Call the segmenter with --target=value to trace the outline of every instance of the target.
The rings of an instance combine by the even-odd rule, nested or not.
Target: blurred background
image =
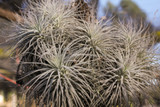
[[[16,22],[20,23],[23,19],[21,17],[22,12],[23,14],[23,10],[26,6],[26,5],[23,0],[0,0],[0,44],[1,42],[0,49],[0,107],[16,107],[16,106],[21,95],[20,90],[19,92],[20,88],[16,82],[15,83],[16,70],[19,60],[20,59],[14,59],[10,57],[11,51],[10,47],[12,46],[12,43],[5,43],[5,42],[10,35],[14,35],[14,32],[16,28],[14,28],[12,22]],[[98,13],[95,13],[96,17],[100,20],[100,19],[105,17],[106,20],[110,18],[112,18],[113,25],[116,20],[121,20],[119,21],[130,19],[140,24],[141,22],[145,25],[148,26],[148,31],[152,33],[156,37],[155,48],[159,48],[160,46],[160,0],[86,0],[87,3]],[[153,93],[155,100],[155,106],[160,106],[160,96],[156,96],[156,93]],[[156,53],[160,55],[160,49],[157,49]],[[144,105],[145,107],[149,107],[150,106]]]

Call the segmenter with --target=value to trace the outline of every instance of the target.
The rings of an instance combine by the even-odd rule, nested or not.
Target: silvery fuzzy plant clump
[[[153,91],[157,91],[157,87],[156,85],[159,81],[155,80],[158,73],[159,64],[157,63],[158,59],[156,57],[155,59],[155,54],[152,46],[153,38],[145,31],[146,29],[142,27],[142,26],[135,23],[129,22],[126,24],[119,22],[115,27],[115,31],[112,32],[112,36],[116,39],[113,40],[116,45],[117,45],[114,49],[114,53],[112,53],[112,58],[109,59],[109,66],[105,64],[102,68],[98,77],[98,79],[97,83],[99,83],[101,88],[100,91],[102,98],[97,101],[98,105],[100,105],[104,104],[108,107],[113,106],[124,107],[139,106],[141,107],[144,102],[143,102],[145,97],[146,98],[150,101],[151,101],[152,97],[149,93]]]
[[[135,105],[138,106],[142,102],[140,102],[143,97],[152,98],[148,93],[156,88],[155,82],[153,82],[156,78],[159,65],[157,63],[155,55],[151,47],[152,38],[149,38],[150,34],[145,31],[146,29],[133,22],[123,23],[118,22],[116,25],[110,25],[107,20],[105,23],[103,20],[98,21],[91,17],[87,20],[78,17],[81,16],[85,16],[77,8],[79,6],[75,6],[71,3],[67,3],[61,0],[43,0],[38,3],[32,2],[28,2],[28,8],[24,11],[23,22],[19,24],[16,24],[17,30],[17,34],[11,38],[17,41],[14,47],[13,55],[20,58],[17,74],[17,83],[21,84],[24,90],[24,94],[26,97],[26,101],[35,101],[37,105],[41,107],[45,106],[50,107],[50,106],[57,107],[86,107],[90,106],[101,107],[105,106],[110,107],[111,106],[127,107]]]

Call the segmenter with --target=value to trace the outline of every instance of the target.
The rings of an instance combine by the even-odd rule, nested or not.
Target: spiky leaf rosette
[[[112,35],[112,31],[114,31],[114,28],[111,26],[107,26],[108,22],[107,20],[104,24],[103,21],[103,20],[98,21],[96,20],[87,21],[81,20],[82,23],[78,24],[80,25],[76,27],[80,38],[77,47],[77,52],[82,55],[81,56],[88,64],[87,63],[88,68],[92,69],[92,73],[93,79],[92,77],[92,82],[94,85],[92,86],[94,90],[94,96],[93,101],[94,103],[91,104],[91,106],[94,106],[95,100],[100,98],[99,95],[99,90],[100,86],[98,82],[96,82],[100,80],[97,78],[100,72],[104,68],[103,65],[106,64],[104,65],[110,64],[110,58],[111,60],[113,56],[112,54],[116,45],[112,42],[114,38]],[[106,63],[103,62],[105,61]]]
[[[91,69],[87,68],[87,62],[82,58],[80,54],[75,51],[74,52],[70,51],[74,46],[77,42],[77,40],[75,40],[66,45],[67,41],[64,41],[63,44],[58,44],[57,45],[55,41],[52,41],[52,44],[47,43],[43,43],[41,44],[40,53],[38,56],[41,60],[39,63],[41,66],[25,75],[20,79],[24,79],[31,75],[37,74],[33,77],[25,84],[24,89],[26,86],[30,88],[28,88],[25,94],[27,95],[27,99],[30,100],[35,97],[35,99],[39,106],[43,106],[44,105],[48,106],[67,107],[75,107],[73,106],[79,107],[83,107],[88,106],[91,102],[93,91],[92,93],[91,82],[91,77],[92,79],[91,73]],[[24,61],[23,65],[27,64]],[[33,63],[35,62],[31,62],[31,64]]]
[[[69,4],[65,4],[65,2],[61,0],[42,0],[41,2],[37,3],[36,3],[29,1],[27,5],[28,7],[24,12],[23,19],[23,23],[18,24],[16,23],[17,32],[15,36],[13,36],[13,39],[18,41],[17,42],[14,48],[17,49],[17,52],[20,56],[23,55],[28,52],[32,52],[31,50],[35,51],[34,52],[38,51],[39,46],[38,43],[44,41],[45,39],[50,40],[51,37],[49,36],[58,34],[65,35],[67,39],[69,34],[69,36],[76,36],[72,33],[74,33],[74,27],[76,22],[74,17],[75,15],[74,10]]]
[[[80,37],[82,42],[79,43],[79,47],[81,48],[79,51],[79,52],[87,55],[90,54],[90,56],[85,58],[90,61],[92,68],[93,66],[97,67],[97,64],[96,66],[93,64],[100,63],[102,60],[103,59],[112,57],[110,53],[115,45],[112,41],[114,41],[111,39],[114,39],[112,35],[112,31],[115,29],[111,26],[107,26],[107,24],[108,22],[103,23],[103,21],[101,20],[99,21],[94,20],[90,21],[87,22],[85,21],[78,26],[77,27],[77,31],[80,31],[79,36]]]
[[[59,35],[63,36],[63,40],[68,40],[69,43],[71,39],[77,38],[76,37],[75,30],[75,26],[77,22],[75,18],[74,8],[73,7],[72,9],[70,4],[65,4],[65,2],[61,0],[42,0],[41,2],[37,3],[29,1],[27,5],[28,7],[25,11],[23,17],[23,23],[18,24],[16,25],[17,29],[17,33],[12,39],[16,40],[17,42],[14,48],[16,50],[12,52],[14,52],[16,56],[20,57],[22,63],[23,62],[32,62],[39,61],[39,58],[36,57],[37,51],[39,54],[40,43],[45,42],[51,43],[51,39],[59,39],[58,37]],[[17,74],[22,75],[32,70],[36,69],[37,65],[33,64],[30,65],[30,64],[23,66],[20,65],[19,69],[23,69],[21,70],[23,71]],[[61,44],[60,42],[64,42],[61,40],[59,40],[58,43]]]
[[[101,103],[99,103],[100,105],[113,106],[125,106],[127,107],[133,105],[139,105],[142,97],[147,96],[145,97],[150,97],[150,95],[148,94],[151,89],[155,88],[154,82],[153,81],[156,77],[157,64],[153,63],[155,62],[154,54],[148,49],[150,45],[149,35],[147,35],[143,33],[144,29],[137,29],[137,24],[136,26],[132,23],[127,24],[119,23],[121,24],[117,25],[117,30],[115,30],[115,35],[112,35],[116,38],[115,39],[114,43],[118,45],[117,46],[113,54],[114,58],[112,56],[111,62],[112,62],[111,66],[103,66],[105,67],[102,71],[100,77],[99,77],[102,88],[100,92],[102,96]],[[116,43],[119,41],[121,43]]]

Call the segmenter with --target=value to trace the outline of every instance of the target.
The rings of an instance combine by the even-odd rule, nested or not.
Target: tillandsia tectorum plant
[[[110,60],[110,66],[102,66],[103,70],[100,72],[102,72],[98,78],[101,81],[97,82],[101,84],[101,89],[100,93],[102,97],[103,98],[99,101],[101,102],[107,106],[117,106],[117,105],[121,107],[138,106],[143,106],[141,105],[141,101],[145,96],[148,100],[149,99],[153,96],[149,95],[150,90],[156,89],[155,82],[153,82],[158,74],[157,72],[159,64],[154,62],[157,62],[157,59],[156,59],[152,49],[150,45],[151,45],[151,41],[152,41],[149,34],[144,30],[147,30],[141,27],[143,26],[137,27],[139,26],[134,23],[130,22],[126,24],[120,23],[115,26],[115,30],[113,34],[115,38],[114,42],[117,46],[114,49],[113,57]]]
[[[12,38],[18,41],[15,45],[13,53],[21,59],[17,73],[17,83],[22,84],[25,91],[26,99],[30,100],[34,99],[38,106],[69,107],[81,107],[92,106],[99,107],[108,106],[106,107],[114,106],[127,107],[133,105],[140,105],[140,100],[144,97],[151,97],[148,93],[155,86],[152,81],[155,79],[156,73],[158,66],[155,62],[155,57],[152,50],[150,48],[151,40],[145,30],[134,23],[135,22],[126,24],[120,22],[114,26],[102,20],[98,21],[91,17],[87,18],[82,17],[85,13],[80,9],[81,5],[78,4],[68,3],[62,0],[42,0],[38,3],[32,2],[28,2],[28,8],[25,10],[23,18],[23,23],[17,24],[17,34]]]

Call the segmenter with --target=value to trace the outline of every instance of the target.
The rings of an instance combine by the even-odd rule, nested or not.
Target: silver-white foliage
[[[29,98],[33,98],[33,96],[36,96],[36,100],[40,103],[37,105],[41,106],[45,105],[49,106],[66,107],[79,106],[83,107],[88,106],[91,101],[93,94],[92,88],[90,85],[92,84],[91,79],[92,78],[91,73],[91,69],[87,68],[87,62],[84,62],[84,59],[77,59],[77,57],[81,55],[80,54],[76,52],[70,53],[70,50],[72,50],[72,45],[77,41],[73,41],[67,45],[65,43],[60,45],[56,46],[55,41],[52,41],[52,44],[42,43],[41,46],[40,51],[43,53],[38,56],[42,59],[40,64],[43,68],[39,67],[38,69],[34,70],[27,75],[27,76],[25,74],[25,78],[36,73],[39,73],[29,81],[26,83],[24,87],[29,86],[29,87],[26,92]]]
[[[51,37],[51,34],[55,36],[58,34],[59,35],[65,35],[67,39],[70,36],[75,36],[74,33],[74,29],[77,22],[76,20],[75,22],[75,17],[74,8],[71,8],[71,6],[69,4],[66,6],[65,2],[61,0],[42,0],[42,2],[40,3],[35,3],[31,1],[28,2],[28,7],[25,11],[23,17],[23,23],[17,24],[15,25],[17,29],[17,34],[11,38],[18,41],[16,41],[15,49],[17,48],[21,48],[19,52],[19,54],[23,54],[29,50],[29,49],[33,48],[36,50],[38,49],[38,45],[36,45],[40,42],[43,42],[46,38],[48,41]]]
[[[152,45],[150,36],[141,25],[133,23],[124,24],[123,22],[113,26],[103,22],[94,20],[89,21],[85,21],[82,19],[76,19],[77,15],[81,14],[76,14],[75,9],[71,4],[68,4],[62,0],[42,0],[40,3],[28,2],[28,7],[25,11],[23,18],[24,18],[24,22],[17,25],[18,33],[12,38],[18,40],[15,46],[15,53],[17,52],[16,49],[18,49],[18,54],[21,55],[21,61],[20,65],[22,68],[22,77],[18,80],[22,80],[25,84],[24,88],[28,87],[25,93],[29,99],[35,98],[39,106],[49,106],[70,107],[77,106],[75,107],[96,106],[128,106],[131,104],[138,104],[138,99],[144,95],[149,96],[148,93],[154,86],[153,81],[157,73],[157,69],[159,65],[155,63],[156,58],[153,50],[149,49]]]
[[[140,102],[141,98],[145,96],[150,97],[149,93],[152,89],[156,87],[153,81],[151,80],[155,80],[156,76],[158,75],[157,70],[158,72],[158,65],[154,63],[156,59],[154,58],[156,54],[153,54],[153,50],[149,49],[151,44],[150,35],[146,35],[146,30],[141,28],[137,29],[137,24],[135,27],[134,23],[122,24],[124,23],[119,23],[116,28],[115,33],[113,33],[115,37],[114,43],[118,45],[117,46],[113,54],[114,58],[110,61],[112,66],[106,66],[106,70],[104,70],[99,78],[101,79],[100,82],[102,85],[102,89],[101,91],[102,95],[102,99],[108,107],[112,105],[117,106],[115,105],[124,106],[130,106],[133,104],[140,104]]]

